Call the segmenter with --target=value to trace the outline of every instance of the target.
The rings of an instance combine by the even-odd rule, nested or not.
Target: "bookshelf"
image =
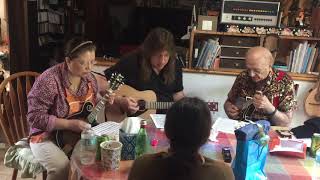
[[[196,73],[220,74],[223,75],[237,75],[245,68],[244,59],[245,52],[251,47],[256,46],[263,46],[266,36],[267,35],[250,34],[219,32],[196,30],[192,30],[190,38],[189,55],[187,60],[188,64],[184,70],[185,72]],[[221,46],[221,52],[219,58],[220,62],[218,67],[203,68],[201,67],[195,67],[195,56],[196,48],[199,48],[199,42],[197,45],[197,41],[202,41],[210,38],[217,39]],[[292,50],[298,47],[299,43],[307,42],[311,44],[316,43],[316,48],[320,48],[319,47],[320,38],[314,37],[281,36],[278,36],[278,47],[277,51],[276,62],[280,61],[288,61],[289,55]],[[307,73],[287,72],[294,80],[313,81],[317,81],[317,75]],[[320,59],[318,55],[315,59],[318,64],[319,64]],[[227,53],[231,54],[230,58],[222,55]],[[198,57],[201,50],[197,50]],[[229,63],[221,63],[226,60]],[[228,48],[232,48],[229,51]]]
[[[194,69],[190,68],[186,67],[188,68],[183,68],[183,72],[191,73],[204,74],[208,74],[227,75],[237,75],[243,70],[241,69],[236,69],[224,68],[220,68],[216,70],[212,70]],[[288,74],[294,79],[292,80],[311,81],[316,81],[317,79],[317,75],[309,74],[303,74],[293,73],[289,72]],[[108,68],[116,64],[119,59],[105,59],[102,57],[96,57],[96,62],[97,60],[96,66],[100,66]]]

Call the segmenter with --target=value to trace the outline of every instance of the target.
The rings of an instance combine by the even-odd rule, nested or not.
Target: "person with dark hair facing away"
[[[28,112],[27,117],[30,127],[30,145],[32,152],[35,157],[44,167],[47,171],[47,180],[63,180],[68,178],[69,162],[67,155],[55,143],[54,130],[68,130],[79,133],[88,127],[88,123],[78,119],[67,119],[68,116],[81,111],[82,105],[87,101],[91,101],[94,106],[97,102],[98,93],[104,93],[104,90],[99,90],[97,81],[91,71],[92,67],[95,62],[95,52],[96,48],[92,41],[87,41],[81,38],[73,38],[67,42],[65,49],[65,55],[64,62],[56,65],[43,72],[36,80],[27,97],[28,107]],[[113,103],[114,97],[114,93],[106,95],[107,106]]]
[[[109,79],[114,72],[121,73],[125,78],[124,83],[140,91],[147,90],[153,90],[157,97],[157,101],[164,102],[169,102],[176,101],[184,97],[182,78],[182,66],[181,62],[177,60],[176,56],[174,40],[172,33],[163,28],[155,28],[149,32],[142,45],[136,50],[120,59],[120,61],[115,65],[109,68],[104,71],[106,78]],[[116,97],[114,104],[118,105],[122,111],[130,115],[134,114],[139,109],[136,99],[131,98],[129,93],[127,97]]]
[[[165,133],[170,143],[170,147],[168,152],[162,152],[155,154],[151,154],[145,155],[135,160],[129,175],[129,180],[192,180],[210,180],[214,179],[223,180],[232,180],[234,177],[232,170],[228,165],[223,162],[210,159],[203,156],[198,152],[200,147],[207,142],[210,133],[212,122],[210,112],[206,103],[198,98],[193,97],[185,97],[172,105],[167,112],[165,124]]]

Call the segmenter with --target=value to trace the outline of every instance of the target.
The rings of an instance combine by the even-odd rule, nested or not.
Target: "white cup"
[[[101,162],[103,167],[107,170],[115,170],[119,169],[121,157],[121,156],[122,143],[118,141],[109,140],[111,141],[106,141],[101,143],[100,145],[101,151]]]

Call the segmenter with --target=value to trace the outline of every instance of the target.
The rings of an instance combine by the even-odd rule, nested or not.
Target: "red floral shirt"
[[[243,109],[240,114],[239,119],[243,118],[245,113],[244,109],[248,104],[248,99],[252,98],[257,91],[262,91],[263,93],[276,108],[280,111],[285,112],[289,112],[293,110],[296,102],[295,99],[294,85],[293,81],[289,75],[285,72],[274,69],[269,73],[266,79],[258,82],[254,82],[249,75],[247,70],[240,73],[237,77],[228,95],[228,101],[229,101],[239,107],[237,108]],[[250,118],[254,120],[264,119],[268,119],[268,115],[264,113],[264,112],[260,110],[254,109],[253,105],[251,105],[253,111],[250,115]]]

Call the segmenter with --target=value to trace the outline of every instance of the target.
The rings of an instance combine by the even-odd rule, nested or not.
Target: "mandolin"
[[[94,108],[93,103],[88,101],[84,103],[81,109],[81,111],[71,115],[66,118],[69,119],[80,119],[89,123],[93,127],[99,124],[96,120],[96,117],[100,110],[104,108],[107,100],[107,96],[111,93],[119,88],[123,83],[123,76],[120,74],[112,74],[112,75],[109,81],[109,88],[106,93],[97,104]],[[55,137],[56,143],[68,156],[71,153],[73,148],[80,138],[80,133],[78,133],[68,130],[57,130],[55,133]]]
[[[314,87],[309,90],[309,93],[306,98],[305,101],[304,106],[305,104],[305,111],[308,116],[315,117],[320,117],[320,75],[319,73],[318,79]]]
[[[151,90],[139,91],[127,85],[123,85],[120,89],[118,89],[115,93],[120,96],[128,96],[133,98],[137,100],[139,108],[138,112],[131,116],[138,116],[143,118],[146,119],[150,118],[149,114],[155,114],[157,109],[167,109],[175,102],[161,102],[157,101],[156,93],[155,92]],[[106,118],[109,120],[119,122],[126,118],[128,116],[124,113],[119,111],[119,107],[116,109],[114,105],[113,107],[106,109]],[[210,111],[218,111],[218,103],[216,102],[207,102]]]

